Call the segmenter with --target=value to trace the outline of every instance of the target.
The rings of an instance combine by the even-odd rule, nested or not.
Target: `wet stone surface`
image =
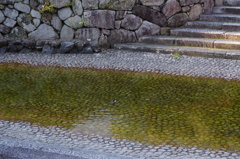
[[[19,139],[26,141],[33,141],[48,144],[55,144],[59,146],[67,147],[72,149],[77,148],[85,149],[90,150],[95,150],[101,152],[106,152],[115,154],[123,156],[128,156],[133,158],[158,159],[166,158],[173,159],[190,159],[195,158],[208,159],[212,159],[214,158],[219,159],[224,157],[228,158],[237,159],[240,157],[239,153],[219,151],[215,151],[207,149],[198,149],[195,147],[176,147],[169,145],[148,146],[137,142],[132,142],[126,139],[116,139],[93,134],[86,135],[79,133],[81,132],[75,133],[65,129],[61,129],[53,126],[48,128],[36,125],[31,124],[26,122],[12,122],[0,120],[0,144],[4,144],[4,137],[7,137]],[[78,154],[64,153],[69,155],[78,156]]]
[[[216,59],[183,56],[177,57],[170,55],[147,53],[136,53],[124,51],[108,50],[98,54],[53,54],[49,55],[43,54],[1,54],[0,59],[0,63],[9,63],[13,62],[30,64],[85,68],[112,69],[118,70],[135,71],[154,72],[164,74],[184,75],[198,77],[210,77],[236,80],[236,84],[226,84],[223,82],[224,87],[217,86],[213,88],[226,92],[233,88],[232,96],[233,100],[226,101],[227,106],[222,105],[221,97],[212,98],[213,100],[205,100],[204,93],[200,92],[199,98],[202,103],[197,106],[194,100],[190,102],[190,109],[185,110],[184,105],[174,106],[182,102],[189,102],[173,97],[173,107],[166,104],[161,104],[162,108],[157,107],[159,103],[148,106],[149,99],[138,98],[141,102],[133,100],[132,105],[126,103],[130,99],[113,99],[110,94],[119,94],[110,91],[109,98],[105,99],[103,103],[96,106],[89,101],[89,109],[82,103],[74,107],[70,100],[67,105],[73,109],[63,108],[59,118],[56,122],[58,126],[49,126],[54,124],[35,124],[42,112],[44,114],[42,121],[50,122],[56,118],[54,114],[47,116],[46,110],[52,109],[55,113],[55,108],[46,108],[48,103],[44,103],[39,102],[36,109],[32,113],[26,105],[22,105],[22,109],[17,106],[12,105],[9,107],[16,109],[16,114],[8,111],[8,106],[0,105],[2,109],[0,116],[0,145],[14,146],[10,139],[23,141],[29,144],[19,144],[28,149],[31,142],[52,145],[56,145],[51,148],[47,148],[43,146],[39,148],[48,151],[87,158],[94,158],[86,154],[79,153],[78,149],[110,154],[116,155],[116,157],[96,157],[96,158],[111,159],[117,158],[168,159],[221,159],[225,158],[234,159],[240,159],[239,146],[239,99],[235,98],[235,94],[239,93],[239,86],[238,81],[240,78],[240,60]],[[16,117],[25,116],[17,111],[26,109],[27,116],[37,119],[32,123],[20,121]],[[202,148],[205,142],[212,143],[216,142],[216,149],[206,148]],[[65,122],[73,121],[73,127],[67,129],[59,126]],[[90,98],[99,97],[93,91],[89,93]],[[15,115],[11,121],[3,120],[8,118],[11,113]],[[125,89],[129,87],[140,90],[139,87],[131,87],[129,83],[124,83],[127,85]],[[69,149],[61,152],[57,147],[64,147]],[[106,74],[96,74],[98,78],[102,79]],[[141,95],[132,96],[126,91],[126,96],[128,95],[133,99]],[[148,141],[135,141],[144,138],[148,139]],[[175,144],[163,143],[168,140]],[[197,146],[193,146],[195,141],[200,144]],[[159,139],[161,130],[163,140]],[[103,86],[98,86],[97,90],[101,90]],[[211,103],[205,107],[204,102]],[[179,141],[183,141],[187,143],[175,143]],[[65,96],[64,101],[67,99],[73,99]],[[155,99],[160,99],[159,93]],[[225,100],[227,93],[222,96]],[[166,98],[174,94],[167,94]],[[149,94],[153,91],[150,87]],[[54,105],[51,100],[49,105]],[[59,110],[56,107],[56,115]],[[220,147],[226,148],[227,150],[219,148]],[[59,76],[63,80],[65,77]],[[159,89],[163,87],[155,87]],[[218,99],[215,103],[214,99]],[[221,82],[216,80],[216,83]],[[62,106],[61,103],[56,103]],[[215,119],[220,120],[215,122]]]

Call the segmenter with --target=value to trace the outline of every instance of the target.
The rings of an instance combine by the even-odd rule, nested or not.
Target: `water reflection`
[[[0,115],[0,119],[16,121],[19,120],[27,121],[41,125],[48,126],[54,125],[67,128],[74,132],[81,132],[87,134],[96,134],[135,141],[148,144],[159,145],[164,144],[194,146],[207,148],[240,151],[240,82],[215,79],[194,78],[146,73],[136,73],[79,69],[69,68],[45,67],[31,67],[22,65],[10,64],[0,64],[1,81],[0,86],[0,106],[1,110]]]

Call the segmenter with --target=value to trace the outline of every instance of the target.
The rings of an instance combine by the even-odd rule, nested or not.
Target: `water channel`
[[[119,141],[126,140],[130,142],[140,144],[140,151],[143,151],[145,146],[159,147],[163,145],[170,145],[175,148],[184,147],[193,149],[227,152],[239,158],[240,148],[240,82],[236,80],[228,80],[212,78],[190,77],[167,75],[152,73],[89,69],[71,68],[44,66],[31,66],[22,64],[8,63],[2,63],[0,66],[0,121],[5,122],[10,121],[14,123],[29,123],[32,125],[48,128],[54,127],[58,129],[62,129],[77,134],[99,136]]]

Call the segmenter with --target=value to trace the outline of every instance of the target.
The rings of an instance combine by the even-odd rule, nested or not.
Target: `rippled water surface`
[[[16,64],[0,64],[0,120],[21,121],[27,121],[36,124],[46,126],[55,126],[67,128],[74,132],[79,132],[87,134],[96,134],[123,139],[127,139],[153,145],[158,145],[163,144],[193,146],[215,149],[231,150],[240,152],[240,81],[230,81],[219,79],[195,78],[189,77],[164,75],[149,73],[140,73],[106,70],[97,70],[70,68],[52,67],[40,67]]]

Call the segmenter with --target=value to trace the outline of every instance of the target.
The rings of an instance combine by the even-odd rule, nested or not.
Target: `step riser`
[[[220,39],[235,40],[240,40],[240,33],[238,34],[234,34],[230,32],[225,34],[219,34],[203,33],[191,32],[179,31],[171,30],[170,33],[173,36],[191,37],[203,38],[216,39]]]
[[[240,22],[240,17],[223,17],[219,16],[205,15],[201,15],[200,18],[200,20],[205,21],[220,22]]]
[[[202,39],[196,40],[185,39],[179,38],[173,39],[166,39],[146,38],[141,38],[139,41],[140,43],[151,44],[168,45],[177,46],[181,46],[198,47],[210,48],[223,49],[236,50],[240,50],[240,43],[226,42],[227,41],[217,40],[200,40]]]
[[[183,26],[190,28],[203,28],[214,29],[221,30],[222,29],[222,25],[214,24],[199,23],[189,22],[188,22]]]
[[[179,48],[175,47],[176,48],[169,48],[165,47],[161,48],[160,47],[158,48],[148,47],[142,46],[126,45],[117,44],[117,46],[115,43],[114,48],[117,49],[121,49],[133,51],[146,52],[160,53],[167,54],[174,54],[178,52]]]
[[[230,6],[240,6],[240,1],[236,0],[225,0],[223,3],[223,5]]]
[[[183,26],[186,28],[197,28],[212,29],[218,30],[231,31],[240,31],[240,25],[236,24],[235,25],[233,24],[224,23],[220,24],[216,24],[212,23],[214,24],[202,23],[188,22]]]
[[[179,31],[171,30],[170,33],[172,36],[176,36],[191,37],[205,38],[216,39],[225,39],[225,35],[223,34],[217,34],[203,33],[191,32],[183,31]],[[239,38],[240,40],[240,37]]]
[[[239,26],[235,25],[237,26],[228,25],[226,24],[225,26],[225,24],[222,26],[222,30],[229,31],[240,31],[240,26]]]
[[[240,8],[238,9],[223,8],[214,8],[213,11],[213,13],[218,14],[240,14]]]

